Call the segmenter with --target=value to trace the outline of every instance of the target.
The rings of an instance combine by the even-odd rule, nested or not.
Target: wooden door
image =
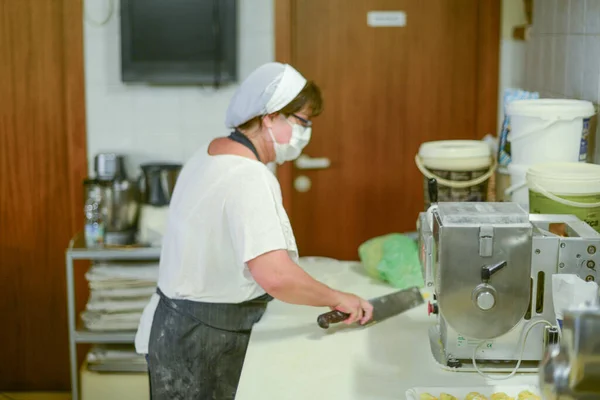
[[[287,209],[290,214],[300,251],[304,255],[328,256],[343,259],[358,259],[357,247],[364,241],[384,233],[414,231],[418,214],[424,208],[423,180],[413,161],[421,142],[446,139],[480,139],[487,133],[495,133],[496,119],[500,6],[497,0],[276,0],[276,56],[279,61],[291,63],[309,79],[315,80],[322,89],[325,101],[325,112],[314,121],[313,138],[304,153],[312,157],[325,157],[331,160],[330,168],[317,170],[300,170],[290,163],[278,171]],[[372,27],[367,25],[367,12],[372,11],[405,11],[407,24],[403,27]],[[293,183],[300,176],[309,178],[311,185],[308,191],[295,190]]]
[[[69,388],[67,317],[65,270],[65,251],[70,238],[82,226],[82,180],[86,174],[85,111],[82,40],[82,9],[80,0],[0,0],[0,390],[65,390]]]

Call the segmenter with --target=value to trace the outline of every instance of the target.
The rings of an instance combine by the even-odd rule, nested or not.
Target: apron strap
[[[236,129],[228,136],[229,139],[238,143],[242,144],[253,152],[259,162],[261,162],[258,152],[256,148],[252,142],[250,141],[248,137]]]

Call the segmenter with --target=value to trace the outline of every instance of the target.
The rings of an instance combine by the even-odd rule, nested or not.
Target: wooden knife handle
[[[329,326],[331,324],[342,322],[349,318],[351,314],[344,313],[340,311],[335,310],[320,315],[317,319],[317,322],[320,327],[326,330]]]

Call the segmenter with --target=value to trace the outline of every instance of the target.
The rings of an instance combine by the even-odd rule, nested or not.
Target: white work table
[[[405,390],[417,386],[477,386],[500,384],[496,381],[489,381],[475,373],[444,371],[434,360],[431,354],[427,330],[435,321],[434,317],[428,317],[425,305],[379,323],[367,327],[339,325],[323,331],[316,323],[317,316],[326,309],[290,305],[274,300],[269,305],[263,318],[253,329],[237,393],[236,400],[331,399],[405,399]],[[390,285],[373,281],[367,276],[359,263],[340,262],[324,259],[303,259],[301,264],[309,274],[333,288],[357,294],[365,298],[372,298],[395,291]],[[501,382],[505,385],[537,384],[537,374],[522,374]]]

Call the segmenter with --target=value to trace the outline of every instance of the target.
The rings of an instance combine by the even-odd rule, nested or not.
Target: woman
[[[289,65],[270,63],[258,68],[240,85],[227,110],[226,125],[234,130],[230,137],[216,139],[198,151],[185,165],[179,177],[171,203],[161,256],[157,291],[144,311],[136,337],[136,350],[147,357],[152,399],[234,399],[252,326],[262,317],[268,303],[273,297],[288,303],[336,309],[351,314],[346,323],[367,322],[372,316],[372,306],[366,301],[354,295],[334,290],[312,278],[297,265],[298,257],[296,244],[288,218],[282,204],[281,192],[277,180],[265,164],[272,162],[282,163],[296,159],[311,138],[311,119],[322,111],[322,99],[318,87],[304,78]]]

